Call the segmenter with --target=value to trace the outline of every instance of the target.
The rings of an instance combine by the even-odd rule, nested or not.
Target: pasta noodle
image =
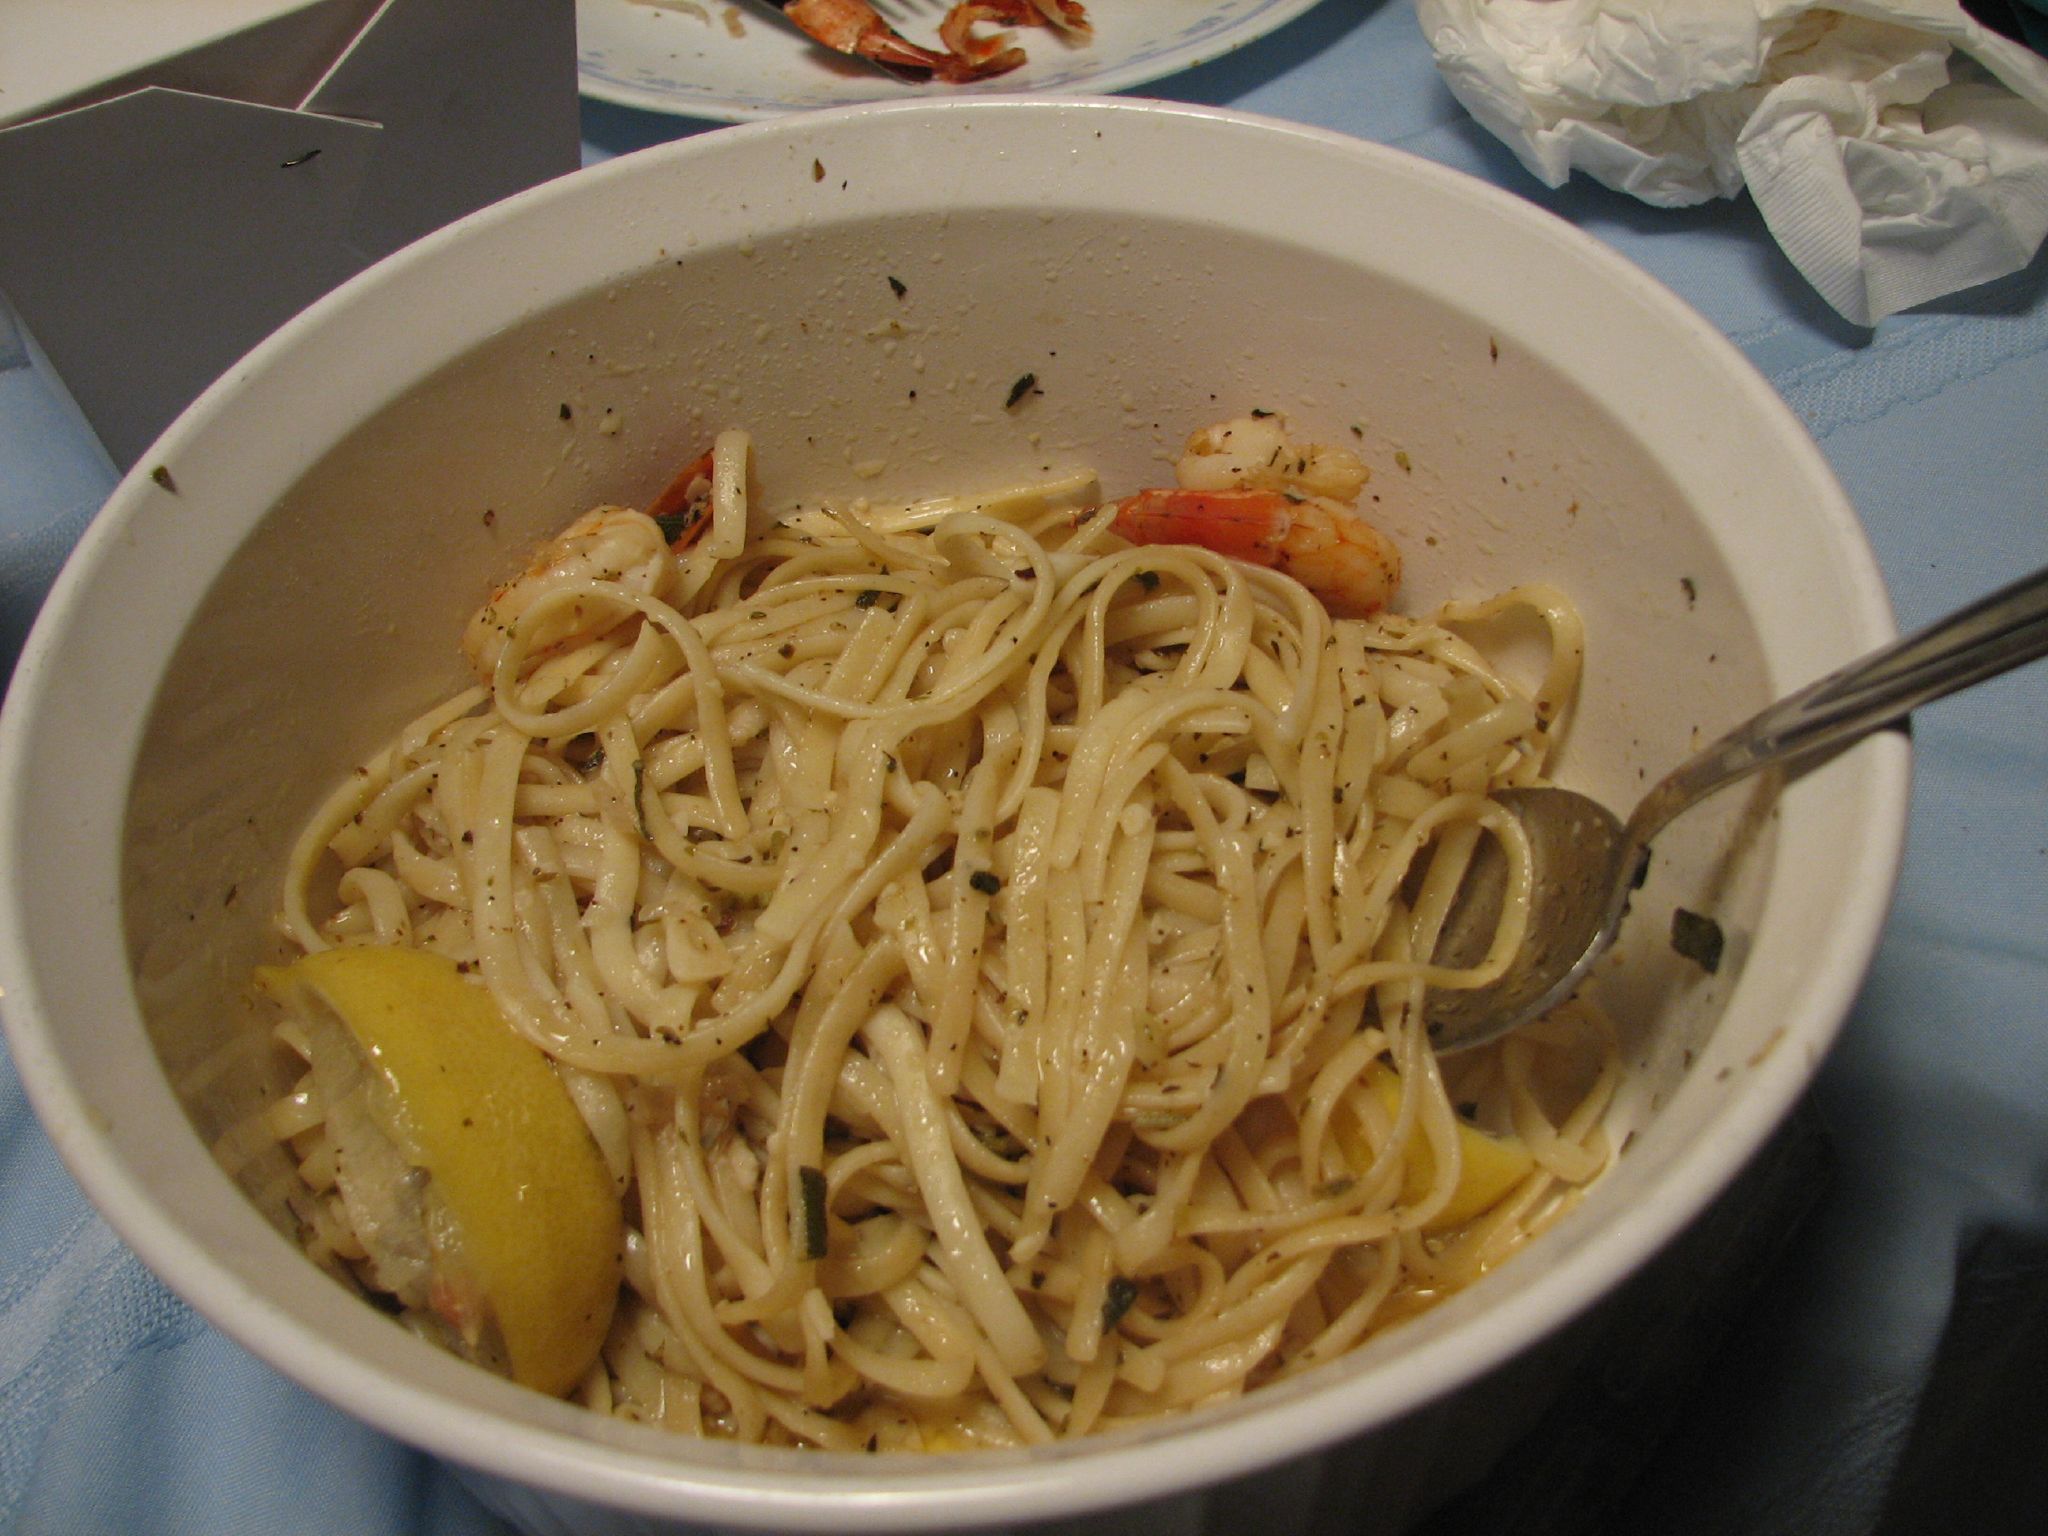
[[[1087,477],[966,501],[799,507],[748,537],[746,437],[723,433],[711,458],[706,541],[671,551],[673,519],[607,508],[581,519],[479,614],[465,641],[485,680],[411,723],[316,814],[293,854],[280,921],[297,951],[390,945],[439,953],[487,989],[512,1030],[553,1062],[623,1213],[620,1304],[573,1396],[595,1409],[706,1435],[854,1450],[1034,1443],[1191,1408],[1321,1364],[1499,1264],[1606,1163],[1599,1119],[1619,1067],[1606,1023],[1583,1003],[1496,1047],[1439,1061],[1420,1018],[1426,988],[1480,982],[1511,954],[1527,912],[1527,847],[1489,792],[1540,778],[1573,698],[1583,637],[1563,595],[1531,586],[1436,616],[1338,618],[1289,575],[1191,544],[1129,544]],[[302,1238],[315,1257],[377,1290],[379,1222],[340,1186],[316,1072],[267,1121],[300,1162]],[[1479,839],[1498,838],[1522,881],[1486,964],[1463,974],[1429,964],[1436,926]],[[1464,634],[1514,611],[1548,629],[1552,664],[1533,694],[1516,690]],[[417,1327],[464,1348],[433,1302],[405,1308]],[[280,1036],[310,1060],[322,1047],[295,1009]]]

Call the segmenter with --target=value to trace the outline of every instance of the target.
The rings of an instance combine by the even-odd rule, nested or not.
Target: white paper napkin
[[[1783,251],[1829,303],[1859,325],[2026,266],[2048,234],[2048,61],[1975,23],[1953,0],[1417,0],[1416,12],[1442,75],[1462,104],[1548,185],[1560,186],[1574,169],[1659,206],[1684,206],[1749,190]]]

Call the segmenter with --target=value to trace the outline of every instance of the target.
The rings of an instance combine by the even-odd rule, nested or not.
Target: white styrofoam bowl
[[[1877,940],[1901,850],[1909,763],[1900,737],[1873,739],[1786,788],[1730,794],[1669,832],[1608,986],[1636,1067],[1613,1124],[1627,1151],[1578,1208],[1500,1272],[1336,1364],[1223,1409],[1045,1452],[856,1460],[697,1443],[593,1416],[515,1388],[416,1341],[313,1269],[213,1162],[207,1144],[257,1093],[258,1024],[244,997],[292,836],[337,775],[458,677],[453,642],[467,610],[522,549],[597,500],[642,501],[721,426],[752,430],[766,498],[983,487],[1088,463],[1112,490],[1153,482],[1190,428],[1256,406],[1358,447],[1375,469],[1376,515],[1408,552],[1408,607],[1545,578],[1577,598],[1590,626],[1587,689],[1563,777],[1621,806],[1708,733],[1890,636],[1889,606],[1857,521],[1812,443],[1763,379],[1702,319],[1603,246],[1509,195],[1391,150],[1242,115],[1130,101],[1020,98],[862,107],[725,130],[586,170],[464,220],[381,263],[281,330],[195,403],[119,486],[52,594],[16,673],[0,730],[0,987],[16,1066],[59,1151],[112,1225],[167,1282],[251,1351],[356,1415],[457,1463],[495,1505],[534,1529],[646,1528],[663,1520],[813,1530],[933,1529],[1117,1511],[1162,1530],[1203,1524],[1201,1488],[1324,1452],[1420,1458],[1417,1489],[1470,1474],[1485,1434],[1449,1458],[1412,1427],[1459,1404],[1500,1428],[1542,1403],[1513,1370],[1694,1218],[1789,1113],[1847,1011]],[[1728,963],[1708,977],[1671,954],[1661,925],[1676,902],[1713,912],[1729,935]],[[1039,390],[1005,406],[1025,372]]]

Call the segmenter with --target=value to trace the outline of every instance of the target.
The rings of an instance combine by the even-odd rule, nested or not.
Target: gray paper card
[[[170,61],[112,95],[0,130],[0,284],[33,342],[118,466],[129,467],[178,413],[246,351],[330,288],[397,248],[457,217],[579,166],[574,0],[387,0],[346,41],[296,107],[269,100],[277,85],[251,60],[242,90],[197,91],[153,82],[221,76],[259,50],[275,61],[294,55],[272,22],[266,50],[214,47],[206,61]],[[331,34],[352,0],[333,0],[296,18]]]

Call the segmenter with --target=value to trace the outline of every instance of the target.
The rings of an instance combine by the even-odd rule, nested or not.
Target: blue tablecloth
[[[2048,1230],[2048,671],[2037,667],[1922,712],[1910,847],[1895,914],[1855,1014],[1813,1097],[1836,1171],[1797,1237],[1684,1395],[1690,1408],[1620,1503],[1617,1530],[1843,1532],[1876,1529],[1907,1445],[1949,1322],[1960,1257],[1981,1228],[2026,1245]],[[1810,426],[1864,518],[1906,627],[1927,620],[2048,559],[2048,263],[1865,332],[1844,325],[1801,283],[1746,202],[1661,212],[1588,184],[1543,190],[1443,90],[1406,4],[1332,0],[1241,52],[1148,88],[1146,94],[1263,112],[1390,144],[1516,190],[1606,241],[1677,291],[1745,351]],[[445,1470],[322,1404],[228,1343],[161,1287],[90,1212],[32,1119],[10,1065],[0,1055],[0,1531],[471,1533],[499,1528]],[[113,484],[103,460],[0,321],[0,657],[9,663],[58,564]],[[586,104],[586,157],[600,158],[712,126]]]

